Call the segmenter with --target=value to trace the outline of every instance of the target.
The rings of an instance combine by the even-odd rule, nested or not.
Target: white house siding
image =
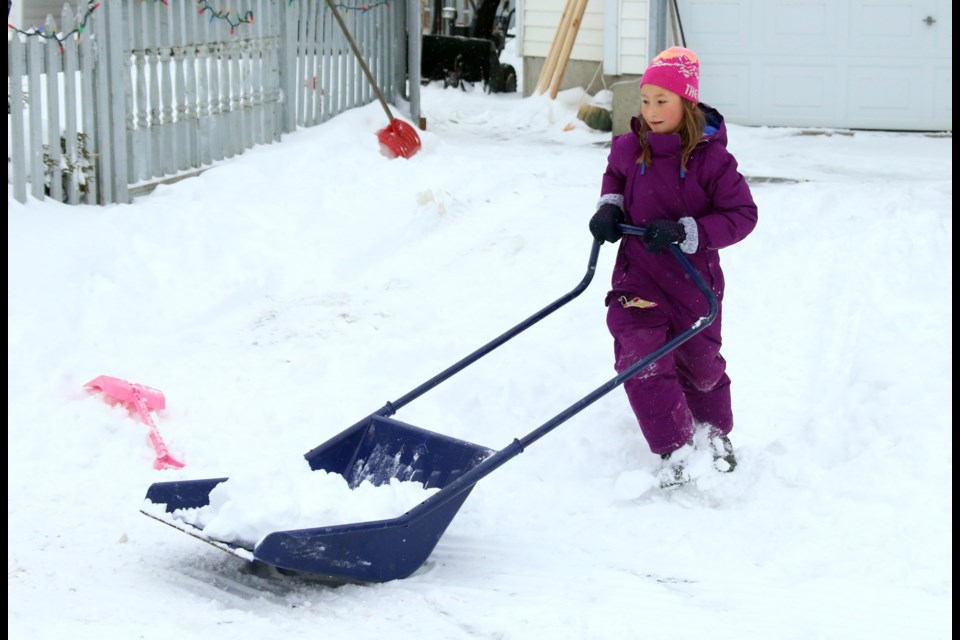
[[[642,75],[648,63],[649,4],[646,0],[619,0],[620,9],[619,30],[619,73]]]
[[[566,2],[562,0],[523,0],[521,9],[522,13],[520,22],[523,30],[520,53],[524,56],[545,58],[549,51],[558,28]],[[602,58],[603,48],[603,0],[589,0],[571,54],[571,59],[599,62]]]

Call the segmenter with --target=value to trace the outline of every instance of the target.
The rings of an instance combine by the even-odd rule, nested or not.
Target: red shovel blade
[[[388,157],[393,158],[397,157],[410,158],[422,148],[421,142],[415,128],[406,122],[398,119],[394,119],[386,127],[377,132],[377,137],[381,144],[381,151]]]

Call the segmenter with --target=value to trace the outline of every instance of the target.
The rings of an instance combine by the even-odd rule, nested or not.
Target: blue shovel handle
[[[540,427],[515,442],[520,446],[521,450],[594,402],[668,353],[674,350],[702,331],[714,321],[718,312],[718,304],[716,296],[710,287],[681,250],[677,244],[670,244],[668,248],[690,276],[708,302],[708,312],[687,329],[625,370],[575,403]],[[617,228],[626,235],[641,235],[645,232],[643,227],[621,224]]]
[[[668,353],[674,350],[710,325],[718,314],[718,305],[716,295],[676,244],[670,244],[669,249],[693,280],[708,302],[708,312],[687,329],[622,372],[585,396],[522,438],[516,439],[506,447],[497,451],[413,509],[410,514],[429,511],[450,500],[511,459],[521,453],[530,445]],[[575,297],[589,283],[593,273],[602,241],[594,240],[587,274],[579,287],[569,294]],[[645,228],[631,225],[617,225],[620,231],[628,235],[642,235]],[[571,298],[563,298],[547,309],[551,312]],[[537,314],[528,320],[528,326],[543,316]]]

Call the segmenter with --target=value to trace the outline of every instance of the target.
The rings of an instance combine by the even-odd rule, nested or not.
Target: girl
[[[673,46],[657,55],[640,79],[641,113],[631,121],[632,132],[614,138],[602,182],[600,202],[588,228],[598,241],[616,242],[622,238],[617,226],[622,223],[646,227],[643,236],[629,235],[620,245],[613,270],[611,290],[606,297],[608,327],[614,339],[615,368],[619,373],[707,314],[707,302],[670,251],[662,251],[668,244],[677,244],[711,286],[722,309],[724,278],[720,267],[718,250],[743,240],[757,224],[757,207],[734,158],[726,149],[727,136],[723,118],[717,110],[699,102],[699,61],[693,50]],[[651,450],[665,461],[659,475],[663,487],[684,483],[690,479],[683,462],[694,449],[694,434],[701,429],[707,434],[717,470],[731,472],[737,463],[728,435],[733,427],[729,380],[721,354],[721,312],[707,328],[624,383],[627,397]]]

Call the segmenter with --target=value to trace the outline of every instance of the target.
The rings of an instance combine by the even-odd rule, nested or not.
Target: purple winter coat
[[[726,132],[721,115],[713,108],[700,104],[707,118],[707,130],[682,171],[680,135],[648,133],[652,158],[650,166],[640,165],[639,119],[632,121],[633,132],[614,139],[602,183],[601,202],[621,204],[629,224],[642,226],[659,219],[675,219],[685,226],[686,238],[680,247],[711,287],[721,304],[715,321],[704,330],[623,383],[624,389],[652,452],[667,455],[689,441],[700,424],[714,431],[727,435],[733,428],[729,378],[720,352],[723,282],[718,250],[744,239],[755,227],[758,213],[745,179],[738,173],[736,161],[726,148]],[[612,289],[607,297],[607,324],[614,338],[615,368],[619,373],[707,314],[709,304],[670,250],[655,254],[646,249],[639,235],[626,235],[621,239],[612,277]]]
[[[613,141],[601,187],[601,201],[618,202],[620,195],[627,224],[641,226],[658,219],[686,220],[687,240],[681,247],[720,299],[725,288],[718,250],[743,240],[757,225],[757,209],[746,181],[739,172],[736,160],[726,149],[727,134],[721,113],[701,102],[707,121],[706,133],[689,158],[685,172],[681,167],[681,143],[679,134],[647,133],[652,157],[651,167],[638,164],[641,150],[638,117],[631,121],[631,133],[616,137]],[[647,250],[638,235],[627,235],[621,240],[613,272],[611,294],[628,294],[637,295],[679,315],[674,318],[686,325],[707,314],[707,302],[670,251],[654,254]]]

